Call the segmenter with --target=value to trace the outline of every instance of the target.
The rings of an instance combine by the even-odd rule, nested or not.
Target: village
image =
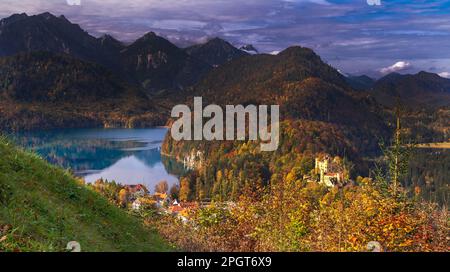
[[[170,190],[166,181],[161,181],[155,186],[154,193],[151,193],[146,186],[142,184],[130,185],[123,185],[113,182],[115,181],[110,182],[107,180],[100,179],[92,184],[87,185],[102,194],[112,202],[122,208],[135,212],[139,212],[149,210],[154,210],[161,214],[177,216],[182,222],[188,222],[189,214],[200,207],[204,207],[209,205],[209,202],[195,202],[179,201],[177,186],[173,186]]]
[[[153,194],[144,184],[128,185],[123,185],[101,179],[89,185],[96,191],[103,194],[110,200],[122,208],[128,209],[134,212],[139,212],[151,209],[163,215],[171,215],[178,218],[183,222],[188,222],[191,214],[200,208],[208,207],[213,204],[210,200],[194,201],[181,201],[179,197],[179,186],[175,185],[170,188],[166,181],[161,181],[155,186]],[[348,175],[344,166],[341,158],[337,157],[332,158],[330,155],[325,154],[316,157],[314,168],[309,175],[304,175],[303,178],[306,182],[316,182],[324,185],[330,188],[343,186],[349,183]],[[192,154],[183,161],[185,167],[191,169],[202,162],[202,154],[198,152],[192,152]],[[221,207],[226,209],[233,206],[232,202],[220,203]],[[214,205],[218,205],[219,203],[214,203]]]

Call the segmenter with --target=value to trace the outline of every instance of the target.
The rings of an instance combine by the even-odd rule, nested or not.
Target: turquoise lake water
[[[152,128],[148,129],[70,129],[26,132],[15,136],[17,143],[36,152],[52,163],[71,170],[78,176],[82,177],[88,182],[93,182],[101,178],[124,184],[144,184],[152,192],[157,183],[163,180],[167,181],[169,185],[178,184],[178,177],[166,169],[166,165],[173,165],[177,162],[163,163],[160,153],[161,144],[167,132],[167,128]]]

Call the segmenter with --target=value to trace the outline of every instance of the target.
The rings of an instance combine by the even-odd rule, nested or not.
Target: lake
[[[148,129],[66,129],[43,131],[35,131],[18,134],[14,137],[17,143],[36,152],[50,162],[67,169],[71,169],[76,175],[82,177],[88,182],[93,182],[101,178],[124,184],[144,184],[152,193],[157,183],[164,180],[171,186],[178,183],[178,177],[166,169],[166,165],[173,165],[177,162],[167,163],[167,158],[163,164],[160,152],[162,142],[167,132],[167,128],[150,128]]]

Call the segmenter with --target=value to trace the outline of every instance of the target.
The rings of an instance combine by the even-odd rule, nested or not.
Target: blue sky
[[[154,31],[181,46],[196,42],[202,42],[212,37],[219,36],[237,45],[250,43],[263,52],[279,51],[291,45],[300,45],[312,48],[326,61],[343,72],[355,74],[368,74],[372,76],[379,76],[394,71],[405,73],[413,73],[422,70],[438,73],[444,76],[450,76],[450,1],[436,0],[418,0],[414,1],[398,0],[382,0],[380,5],[368,5],[368,1],[376,2],[381,0],[200,0],[15,0],[0,0],[0,17],[6,17],[13,13],[25,12],[30,15],[48,11],[58,15],[63,14],[72,21],[79,24],[90,33],[97,36],[107,32],[121,40],[129,42],[149,31]]]

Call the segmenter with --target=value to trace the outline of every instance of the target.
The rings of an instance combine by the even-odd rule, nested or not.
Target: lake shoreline
[[[131,128],[94,128],[38,130],[12,134],[18,144],[27,149],[35,151],[52,164],[67,169],[71,169],[77,176],[83,178],[88,184],[100,179],[105,179],[126,185],[144,184],[151,191],[158,182],[165,180],[171,185],[178,184],[179,180],[177,174],[171,172],[164,164],[161,150],[162,144],[167,134],[167,127],[160,126],[158,127],[129,129]]]

